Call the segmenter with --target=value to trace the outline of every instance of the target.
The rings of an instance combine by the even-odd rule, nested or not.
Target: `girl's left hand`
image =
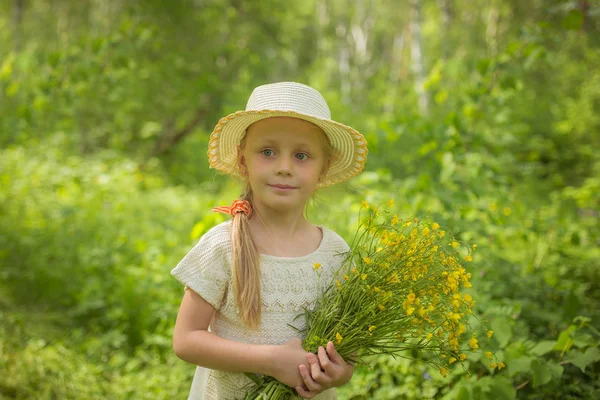
[[[318,350],[317,355],[311,353],[307,354],[307,359],[310,365],[310,370],[304,365],[299,366],[300,373],[304,382],[304,387],[296,387],[296,390],[301,397],[306,398],[311,398],[323,391],[330,388],[340,386],[348,382],[351,378],[353,374],[354,368],[351,364],[346,363],[336,350],[334,344],[330,341],[327,345],[327,351],[321,346]]]

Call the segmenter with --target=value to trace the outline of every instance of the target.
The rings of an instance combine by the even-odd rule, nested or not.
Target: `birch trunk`
[[[425,115],[428,113],[429,105],[427,94],[424,88],[424,84],[425,76],[424,71],[422,50],[421,41],[420,22],[421,0],[411,0],[411,54],[412,70],[415,77],[415,88],[418,98],[418,104],[420,112]]]

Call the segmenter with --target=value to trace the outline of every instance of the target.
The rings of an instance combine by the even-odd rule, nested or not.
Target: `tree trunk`
[[[22,38],[22,24],[25,5],[25,0],[14,0],[13,17],[13,23],[14,27],[13,32],[13,47],[15,52],[19,52],[21,48],[23,39]]]
[[[389,115],[393,113],[395,108],[395,102],[397,94],[400,77],[400,71],[402,59],[402,53],[404,46],[404,36],[402,32],[397,32],[394,38],[392,54],[391,55],[391,64],[388,81],[389,81],[389,91],[386,102],[384,104],[384,113]]]
[[[453,10],[452,9],[452,0],[438,0],[438,5],[440,9],[442,18],[442,27],[441,31],[442,35],[441,45],[442,55],[444,60],[448,59],[450,52],[450,33],[452,17]]]
[[[491,58],[495,58],[497,54],[498,50],[498,29],[500,14],[498,7],[493,1],[491,7],[489,11],[486,30],[486,41],[489,54]]]
[[[424,82],[425,78],[421,42],[420,22],[421,0],[411,0],[411,54],[412,68],[415,79],[415,88],[418,98],[418,103],[421,114],[425,115],[428,113],[429,105],[427,94],[424,88]]]

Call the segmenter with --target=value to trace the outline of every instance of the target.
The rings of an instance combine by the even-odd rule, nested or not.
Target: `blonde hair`
[[[233,218],[232,223],[232,273],[234,297],[238,308],[241,314],[242,321],[249,327],[253,329],[257,328],[260,324],[261,317],[260,264],[259,254],[250,231],[250,225],[248,216],[244,213],[236,213]],[[252,205],[252,194],[251,189],[248,184],[245,191],[239,199],[248,201]]]
[[[259,327],[261,320],[262,305],[260,277],[260,256],[251,234],[249,218],[245,213],[237,213],[233,216],[232,223],[231,239],[232,245],[232,273],[234,298],[244,324],[251,329],[255,329]],[[327,161],[324,166],[323,176],[325,174],[334,156],[333,149],[324,131],[325,141],[325,150]],[[246,182],[246,187],[239,199],[249,201],[254,213],[252,190],[248,182]],[[240,142],[240,147],[244,149],[246,134]]]

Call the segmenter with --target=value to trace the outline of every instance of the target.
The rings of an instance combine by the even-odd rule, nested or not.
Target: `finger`
[[[301,386],[298,386],[295,388],[299,396],[303,398],[311,399],[315,394],[306,389]]]
[[[327,342],[327,352],[331,360],[336,363],[342,365],[346,362],[345,361],[339,354],[335,348],[335,347],[332,341]]]
[[[327,354],[326,350],[321,346],[320,345],[317,352],[320,365],[322,370],[324,370],[327,375],[331,376],[334,371],[334,366]]]
[[[309,369],[304,365],[300,365],[299,368],[302,379],[304,384],[309,391],[314,392],[318,392],[322,391],[321,385],[313,379],[313,378],[309,372]],[[312,364],[311,367],[312,369]]]

